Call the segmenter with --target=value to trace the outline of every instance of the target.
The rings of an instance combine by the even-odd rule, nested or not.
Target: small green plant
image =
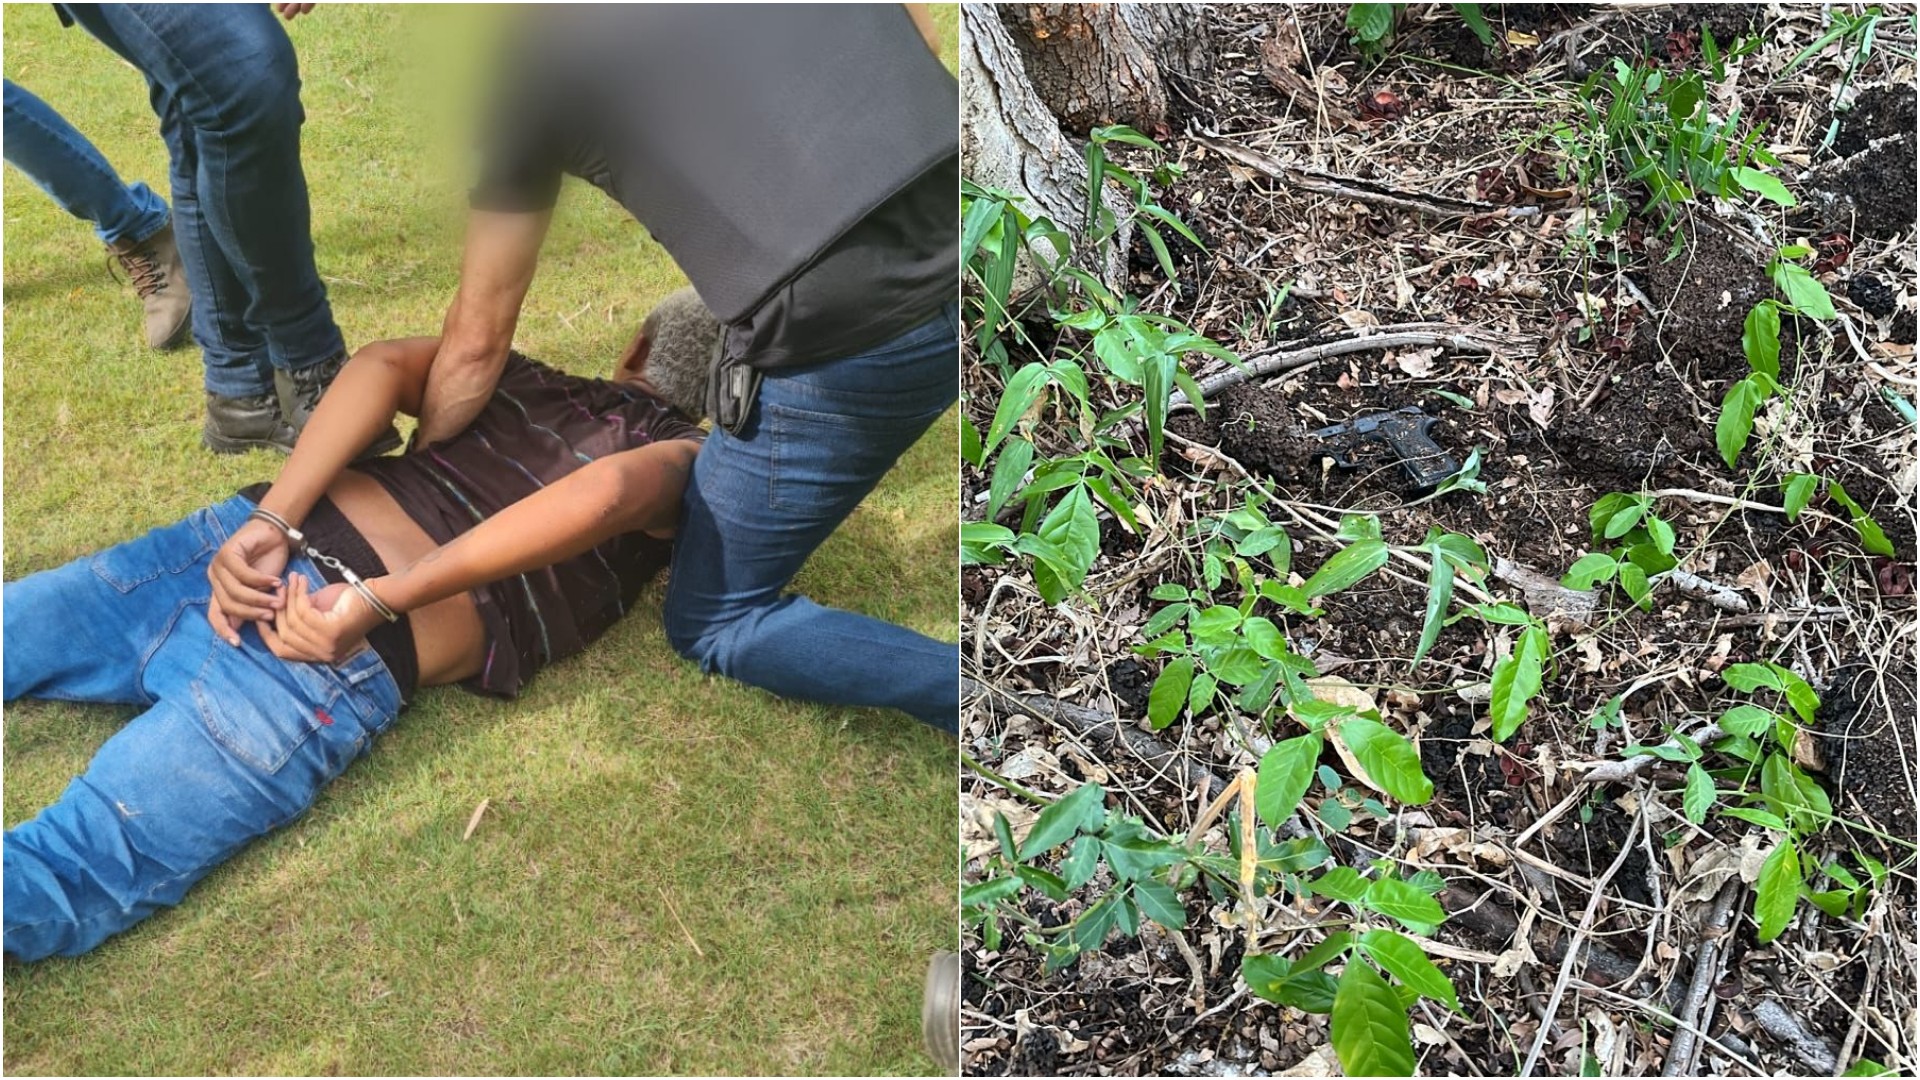
[[[1754,166],[1779,167],[1780,162],[1761,145],[1764,124],[1742,125],[1737,107],[1723,119],[1714,116],[1707,100],[1707,73],[1695,71],[1672,74],[1649,65],[1630,65],[1616,58],[1609,69],[1591,75],[1576,96],[1581,110],[1578,122],[1554,127],[1549,136],[1561,153],[1561,180],[1576,185],[1586,202],[1600,211],[1601,222],[1584,228],[1587,240],[1615,234],[1635,207],[1615,192],[1613,177],[1644,186],[1648,196],[1643,209],[1663,212],[1657,234],[1671,239],[1669,257],[1680,249],[1679,208],[1702,193],[1737,200],[1752,194],[1789,208],[1796,200],[1778,178]],[[1725,60],[1760,46],[1756,38],[1723,54],[1708,32],[1702,34],[1713,81],[1723,80]]]
[[[1880,525],[1838,482],[1828,481],[1817,475],[1793,473],[1782,484],[1784,508],[1789,521],[1795,521],[1825,484],[1825,496],[1848,512],[1849,522],[1859,538],[1862,548],[1870,553],[1891,558],[1895,556],[1893,545]]]
[[[1531,701],[1543,690],[1547,664],[1551,658],[1550,636],[1544,623],[1519,606],[1506,602],[1465,605],[1449,622],[1472,615],[1487,623],[1520,627],[1520,632],[1511,651],[1495,663],[1490,682],[1489,715],[1493,739],[1504,744],[1526,721]]]
[[[1241,972],[1252,994],[1330,1017],[1332,1043],[1348,1075],[1411,1075],[1415,1062],[1408,1012],[1422,996],[1460,1013],[1454,984],[1406,931],[1430,937],[1447,917],[1435,896],[1446,883],[1430,870],[1401,877],[1388,859],[1360,868],[1335,863],[1327,843],[1315,834],[1281,841],[1278,829],[1301,810],[1315,777],[1334,794],[1322,799],[1317,817],[1324,826],[1343,831],[1352,819],[1325,811],[1329,803],[1342,806],[1343,785],[1319,759],[1334,731],[1375,785],[1397,801],[1422,805],[1434,794],[1413,744],[1381,723],[1377,712],[1300,696],[1289,707],[1306,732],[1277,742],[1262,757],[1256,771],[1244,772],[1201,814],[1185,837],[1156,835],[1135,817],[1107,812],[1103,787],[1088,783],[1047,806],[1018,845],[1004,815],[995,816],[996,850],[988,856],[984,879],[962,891],[963,917],[990,950],[1004,944],[1003,921],[1018,925],[1024,941],[1056,971],[1102,945],[1115,932],[1136,936],[1144,920],[1178,931],[1188,924],[1186,893],[1202,888],[1212,904],[1244,899],[1240,916],[1254,939],[1261,895],[1278,891],[1295,898],[1318,897],[1344,906],[1348,915],[1322,914],[1315,925],[1334,928],[1298,957],[1249,952]],[[1046,926],[1014,901],[1029,888],[1059,903],[1092,884],[1103,863],[1113,884],[1064,925]],[[1199,841],[1224,811],[1229,843],[1225,854],[1200,849]],[[1386,816],[1385,805],[1366,797],[1360,807]],[[1052,870],[1040,864],[1064,847]]]
[[[1720,814],[1764,827],[1780,836],[1755,880],[1754,914],[1760,942],[1772,941],[1786,928],[1802,898],[1837,918],[1864,904],[1867,891],[1885,881],[1886,866],[1860,852],[1855,855],[1867,877],[1865,882],[1837,862],[1819,866],[1804,849],[1806,840],[1835,819],[1826,791],[1794,762],[1793,750],[1802,726],[1814,723],[1820,701],[1812,687],[1792,671],[1775,663],[1743,663],[1729,666],[1722,674],[1727,686],[1743,694],[1768,691],[1786,703],[1786,714],[1748,700],[1730,707],[1717,720],[1719,735],[1710,749],[1735,761],[1730,768],[1709,768],[1709,749],[1683,733],[1673,732],[1665,745],[1626,747],[1627,756],[1651,755],[1688,766],[1682,800],[1683,816],[1696,825],[1702,824],[1724,796],[1732,796],[1740,805],[1720,806]],[[1731,789],[1720,789],[1720,781],[1731,781]]]
[[[1808,61],[1836,42],[1843,43],[1845,62],[1842,76],[1834,89],[1830,111],[1834,114],[1819,145],[1823,149],[1830,148],[1839,132],[1844,111],[1840,104],[1857,73],[1871,57],[1879,25],[1888,19],[1876,5],[1857,16],[1840,9],[1830,10],[1831,25],[1825,33],[1797,54],[1772,82],[1786,78]]]
[[[1093,129],[1085,153],[1089,177],[1088,199],[1092,245],[1096,251],[1102,250],[1121,232],[1122,224],[1103,199],[1105,180],[1113,180],[1128,190],[1134,198],[1128,220],[1141,230],[1167,280],[1178,288],[1177,272],[1166,242],[1156,225],[1167,227],[1205,254],[1207,248],[1181,219],[1154,200],[1152,187],[1168,187],[1185,174],[1183,166],[1165,160],[1165,151],[1159,144],[1128,126],[1117,125]],[[1110,160],[1106,147],[1117,142],[1149,150],[1161,158],[1155,165],[1149,178],[1144,178]]]
[[[985,519],[962,526],[962,560],[968,564],[995,564],[1017,555],[1031,560],[1036,587],[1046,602],[1055,605],[1080,588],[1099,553],[1100,508],[1135,532],[1136,483],[1157,473],[1157,466],[1130,453],[1112,430],[1136,416],[1144,420],[1152,461],[1159,460],[1171,391],[1179,387],[1199,411],[1205,399],[1179,362],[1183,355],[1199,352],[1239,364],[1238,356],[1173,318],[1141,311],[1133,298],[1116,295],[1072,261],[1074,255],[1109,242],[1116,224],[1102,204],[1081,246],[1047,219],[1027,216],[1009,194],[967,183],[962,196],[962,251],[969,281],[967,308],[975,346],[984,361],[1005,376],[1001,395],[984,436],[970,423],[961,423],[961,450],[964,461],[991,474]],[[1009,305],[1018,254],[1044,242],[1059,258],[1041,267],[1049,277],[1037,300],[1045,300],[1058,335],[1051,350],[1038,349]],[[1158,148],[1129,128],[1097,131],[1088,155],[1100,178],[1113,179],[1136,192],[1134,214],[1189,234],[1176,218],[1149,200],[1147,181],[1105,159],[1104,146],[1116,140]],[[1045,454],[1032,436],[1051,408],[1068,413],[1068,423],[1045,425],[1050,432],[1066,435],[1072,445]],[[996,520],[1017,499],[1022,509],[1018,529]],[[1035,359],[1015,365],[1009,338]],[[1167,165],[1155,170],[1156,180],[1176,178],[1179,170]],[[1114,397],[1126,404],[1106,412],[1094,404]],[[1096,381],[1108,383],[1116,393],[1095,395]]]
[[[1812,253],[1812,249],[1802,244],[1784,248],[1768,263],[1768,274],[1785,300],[1764,299],[1750,310],[1743,326],[1742,345],[1751,373],[1728,388],[1715,427],[1716,445],[1724,462],[1732,468],[1750,436],[1754,416],[1760,406],[1783,390],[1779,384],[1781,312],[1785,311],[1825,322],[1838,317],[1826,288],[1805,267],[1794,261]]]
[[[1652,577],[1678,566],[1675,555],[1676,533],[1672,525],[1659,516],[1652,495],[1614,492],[1604,496],[1591,507],[1589,513],[1593,545],[1609,544],[1613,545],[1608,551],[1595,551],[1578,559],[1561,579],[1563,587],[1583,590],[1616,581],[1632,602],[1644,610],[1651,610]]]
[[[1396,22],[1406,5],[1402,3],[1357,3],[1349,7],[1345,26],[1352,34],[1351,43],[1369,63],[1378,63],[1384,56],[1386,45],[1392,38]],[[1456,3],[1451,5],[1484,46],[1492,46],[1493,36],[1478,3]]]

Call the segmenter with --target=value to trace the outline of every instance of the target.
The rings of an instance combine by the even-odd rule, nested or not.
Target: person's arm
[[[417,414],[437,340],[431,337],[374,342],[360,349],[344,367],[315,410],[284,467],[260,505],[298,527],[335,478],[387,428],[396,412]],[[276,526],[254,519],[237,530],[219,549],[207,571],[212,590],[207,617],[218,634],[230,644],[239,645],[239,627],[246,621],[268,621],[283,602],[276,590],[287,560],[287,538]]]
[[[941,43],[938,29],[934,24],[926,3],[908,3],[903,5],[931,51],[939,55]]]
[[[402,570],[366,582],[378,598],[397,613],[411,611],[497,580],[545,567],[583,553],[613,537],[634,531],[665,537],[677,530],[682,496],[700,443],[690,440],[673,440],[609,455],[528,496]],[[338,663],[357,649],[381,618],[355,590],[342,591],[328,611],[315,606],[302,578],[297,576],[289,586],[286,605],[261,632],[271,651],[287,660]]]
[[[472,422],[489,400],[508,356],[521,308],[537,268],[539,250],[551,217],[550,211],[498,212],[475,210],[470,217],[457,295],[445,318],[439,349],[429,369],[416,443],[421,446],[452,437]]]

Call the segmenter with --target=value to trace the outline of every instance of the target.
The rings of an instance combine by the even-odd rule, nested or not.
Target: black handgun
[[[1430,489],[1459,470],[1458,463],[1430,438],[1428,432],[1436,420],[1415,405],[1387,412],[1371,414],[1313,431],[1312,435],[1329,442],[1328,454],[1339,467],[1352,468],[1358,465],[1353,455],[1365,442],[1378,442],[1386,445],[1420,491]]]

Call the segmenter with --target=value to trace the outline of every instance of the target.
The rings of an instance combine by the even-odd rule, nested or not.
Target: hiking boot
[[[276,369],[275,382],[281,407],[288,422],[296,433],[303,431],[322,398],[349,358],[344,352],[333,358],[290,373]],[[363,458],[387,454],[401,446],[401,437],[390,423],[386,430],[359,457]]]
[[[255,449],[268,449],[290,454],[298,433],[283,419],[277,396],[271,394],[255,396],[229,397],[207,392],[207,411],[202,440],[204,446],[217,453],[230,454]]]
[[[943,951],[935,954],[929,966],[924,989],[922,1020],[924,1045],[930,1057],[946,1075],[960,1076],[959,1022],[961,963],[957,953]]]
[[[190,326],[191,296],[170,222],[145,240],[107,245],[108,252],[125,269],[144,308],[144,333],[149,347],[165,350],[180,342]]]

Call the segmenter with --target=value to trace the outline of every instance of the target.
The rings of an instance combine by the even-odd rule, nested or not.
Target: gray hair
[[[680,288],[660,301],[645,318],[639,335],[650,342],[644,373],[648,381],[672,404],[695,418],[704,417],[710,367],[723,327],[691,286]]]

